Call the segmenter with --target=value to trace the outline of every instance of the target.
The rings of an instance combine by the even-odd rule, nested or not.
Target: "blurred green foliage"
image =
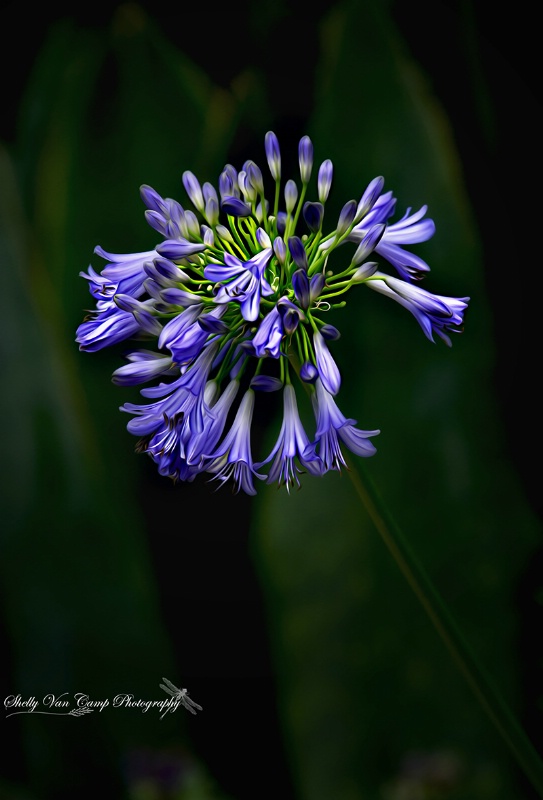
[[[143,469],[117,408],[123,399],[108,377],[121,361],[118,347],[94,357],[77,353],[74,334],[90,298],[80,274],[97,244],[112,252],[135,252],[154,246],[154,233],[143,224],[138,187],[147,182],[165,196],[178,197],[184,168],[214,183],[240,133],[261,148],[250,156],[262,164],[264,132],[277,125],[261,75],[249,66],[229,91],[215,85],[206,73],[164,37],[137,4],[125,4],[104,30],[83,29],[66,20],[52,27],[25,94],[17,148],[0,151],[0,218],[4,335],[0,343],[7,390],[2,393],[3,445],[1,568],[3,607],[16,685],[5,692],[29,695],[82,691],[104,698],[123,690],[157,698],[160,675],[175,675],[172,645],[164,625],[140,498]],[[493,353],[491,322],[482,273],[480,245],[447,117],[393,25],[386,4],[345,2],[322,15],[319,66],[313,80],[314,108],[306,131],[314,141],[316,160],[333,159],[335,183],[326,213],[332,218],[379,173],[398,198],[398,211],[428,203],[438,234],[419,251],[433,268],[426,287],[439,294],[471,297],[465,333],[449,348],[428,342],[409,313],[361,289],[331,321],[343,331],[335,351],[344,379],[338,404],[365,429],[381,427],[377,455],[365,467],[481,658],[515,709],[519,687],[512,652],[516,621],[510,600],[518,570],[537,540],[537,526],[500,444],[503,434],[491,384]],[[346,474],[305,479],[303,490],[291,495],[263,486],[252,504],[247,544],[265,597],[282,732],[298,800],[510,800],[518,795],[516,766],[466,686],[373,527]],[[79,723],[37,716],[19,718],[29,787],[0,790],[5,799],[54,800],[82,782],[82,769],[102,774],[109,796],[134,800],[208,800],[223,795],[199,764],[180,713],[152,725],[146,715],[126,713],[90,714]],[[178,753],[181,787],[161,794],[151,778],[130,783],[121,767],[124,757],[139,748]],[[279,421],[271,418],[265,440],[273,445]],[[360,51],[358,31],[371,31]],[[372,76],[353,85],[352,75]]]

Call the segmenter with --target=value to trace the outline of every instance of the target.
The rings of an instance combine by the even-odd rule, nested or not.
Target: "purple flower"
[[[130,363],[126,364],[115,370],[112,376],[113,383],[120,385],[135,385],[149,381],[159,376],[163,376],[173,374],[175,370],[171,357],[150,351],[143,350],[131,353],[127,357]]]
[[[231,379],[222,394],[218,397],[219,387],[216,381],[211,381],[207,384],[204,394],[205,407],[206,411],[203,430],[195,434],[185,448],[187,463],[191,470],[203,471],[206,462],[205,453],[214,451],[222,435],[227,419],[228,414],[239,389],[239,380]]]
[[[147,300],[142,302],[126,294],[117,293],[114,297],[115,305],[123,311],[131,313],[136,320],[140,329],[144,332],[152,336],[160,335],[162,328],[161,324],[152,313],[154,304],[152,300]]]
[[[202,401],[198,404],[191,402],[188,395],[184,395],[177,415],[164,421],[158,430],[146,440],[140,440],[138,451],[147,453],[156,463],[160,474],[175,480],[189,480],[190,469],[185,456],[185,443],[190,437],[194,422],[199,417],[203,418],[205,414]]]
[[[148,224],[155,230],[168,239],[181,237],[186,238],[188,234],[184,210],[178,202],[170,198],[163,198],[151,187],[145,184],[140,187],[140,195],[147,208],[145,212],[145,218]]]
[[[435,225],[432,219],[426,218],[427,206],[423,206],[416,212],[411,215],[411,209],[407,210],[403,217],[396,223],[388,224],[389,219],[395,210],[396,201],[391,192],[387,192],[379,197],[372,209],[352,230],[347,239],[357,242],[361,242],[372,227],[379,224],[386,224],[384,233],[375,247],[375,251],[388,260],[403,279],[408,280],[420,279],[430,269],[427,263],[420,257],[406,250],[402,245],[424,242],[431,238],[435,232]]]
[[[267,480],[268,485],[277,481],[279,486],[284,485],[289,493],[294,484],[300,487],[299,475],[304,469],[313,475],[321,475],[323,471],[323,466],[315,448],[315,444],[310,442],[300,419],[296,399],[295,391],[291,384],[286,384],[283,392],[284,402],[284,415],[279,435],[276,443],[269,456],[263,461],[255,465],[257,469],[273,460]],[[296,464],[297,459],[303,470]]]
[[[458,298],[435,295],[417,286],[379,272],[375,272],[371,280],[367,281],[365,285],[373,290],[390,297],[406,308],[415,316],[427,338],[433,342],[433,334],[437,334],[449,347],[453,344],[446,332],[461,332],[464,314],[470,297]]]
[[[251,450],[251,426],[254,408],[255,392],[249,388],[245,393],[237,412],[231,428],[221,444],[211,453],[206,455],[206,471],[214,473],[215,477],[211,480],[217,480],[222,484],[233,478],[236,491],[243,489],[247,494],[255,495],[256,491],[253,481],[253,476],[263,480],[266,476],[258,473],[254,465]]]
[[[204,316],[204,310],[205,306],[203,304],[189,306],[181,313],[169,321],[164,327],[158,339],[159,348],[165,347],[169,349],[175,363],[182,367],[188,364],[201,352],[202,348],[209,338],[210,333],[205,324],[200,324]],[[224,307],[213,307],[206,316],[216,320],[220,318],[225,311]]]
[[[284,334],[283,327],[282,315],[276,305],[264,318],[260,324],[257,332],[252,341],[255,354],[259,357],[269,356],[275,358],[279,358],[281,343]]]
[[[331,394],[336,395],[340,389],[341,383],[341,378],[339,370],[336,363],[331,355],[324,337],[319,331],[314,331],[313,340],[315,349],[316,363],[320,378],[324,386]]]
[[[140,443],[140,450],[149,454],[154,459],[158,466],[159,473],[172,479],[191,482],[205,470],[204,453],[215,447],[222,434],[230,408],[240,385],[233,379],[221,396],[217,398],[219,388],[216,382],[212,380],[206,383],[204,389],[195,402],[186,394],[178,398],[180,402],[179,409],[175,416],[164,420],[164,425],[144,444]]]
[[[319,455],[323,464],[323,472],[334,470],[340,471],[346,464],[341,448],[341,442],[353,453],[362,457],[368,457],[375,454],[376,448],[368,439],[379,434],[380,430],[365,431],[356,427],[356,420],[346,418],[339,409],[333,397],[324,387],[321,380],[317,379],[315,384],[316,390],[312,396],[317,425],[315,440]]]
[[[77,329],[76,340],[81,351],[94,352],[108,346],[116,344],[138,333],[140,327],[133,314],[119,309],[113,303],[113,307],[98,313],[90,319],[80,324]]]
[[[187,239],[180,238],[176,239],[168,239],[158,245],[156,249],[158,253],[165,258],[174,261],[183,259],[200,252],[205,249],[205,244],[198,242],[192,242]]]
[[[143,282],[146,277],[145,264],[153,260],[158,254],[156,249],[143,252],[128,254],[117,254],[109,253],[98,245],[94,252],[109,262],[101,271],[101,276],[116,287],[115,292],[124,293],[138,298],[143,292]]]
[[[131,311],[118,308],[115,299],[116,294],[122,294],[134,298],[140,297],[144,292],[144,282],[147,276],[144,265],[158,255],[155,250],[131,254],[112,254],[97,246],[94,251],[108,262],[99,275],[90,266],[88,273],[80,272],[80,276],[89,281],[89,290],[96,302],[96,309],[90,313],[90,317],[78,326],[76,338],[80,350],[93,352],[115,344],[137,334],[142,327]]]
[[[202,351],[198,357],[181,376],[171,383],[162,383],[155,387],[143,388],[140,393],[145,397],[160,398],[155,403],[141,404],[126,403],[120,409],[134,415],[127,425],[129,432],[141,436],[147,436],[173,429],[173,422],[181,423],[175,429],[178,437],[188,424],[188,417],[194,410],[196,415],[192,417],[192,430],[201,431],[203,427],[203,393],[218,347],[218,343],[211,343]]]
[[[273,290],[264,276],[264,271],[272,255],[273,251],[271,247],[263,250],[247,262],[242,262],[238,257],[225,253],[225,266],[212,264],[205,269],[204,274],[208,280],[221,282],[223,285],[219,288],[215,297],[215,303],[226,304],[235,301],[241,303],[241,312],[244,319],[248,321],[255,321],[259,314],[261,296],[269,296],[273,294]]]
[[[144,252],[115,255],[97,246],[94,253],[106,262],[102,270],[82,271],[95,307],[77,328],[76,339],[81,351],[94,351],[126,341],[152,341],[150,349],[127,348],[126,363],[113,371],[112,381],[119,386],[145,385],[139,392],[148,402],[126,403],[120,408],[131,415],[127,430],[139,438],[137,449],[153,458],[161,475],[188,482],[208,472],[221,485],[231,480],[234,490],[255,494],[255,477],[287,488],[299,487],[302,470],[315,476],[345,467],[344,446],[363,458],[376,452],[370,439],[380,431],[364,431],[340,412],[335,400],[343,379],[329,348],[340,332],[328,319],[328,314],[346,305],[343,295],[361,283],[392,298],[415,316],[428,339],[438,336],[450,345],[449,333],[461,331],[468,298],[445,297],[419,288],[415,281],[429,274],[429,266],[408,247],[428,240],[436,231],[425,206],[391,223],[397,201],[379,176],[369,183],[358,202],[349,199],[327,231],[325,213],[334,174],[331,160],[320,161],[314,200],[307,195],[315,157],[312,139],[303,135],[298,144],[299,174],[293,178],[282,176],[281,154],[276,134],[268,130],[263,146],[271,178],[273,197],[267,200],[263,174],[257,163],[247,157],[240,170],[226,163],[216,185],[201,181],[188,169],[180,175],[191,209],[145,185],[139,186],[146,220],[159,239],[155,247]],[[256,391],[270,393],[283,389],[283,416],[277,441],[265,461],[252,462],[251,429]],[[296,391],[310,392],[317,424],[314,440],[310,441],[299,416]],[[394,278],[381,272],[377,259],[366,261],[373,254],[385,258],[396,271]],[[346,242],[355,251],[343,258]],[[268,475],[257,471],[268,464]],[[238,403],[240,385],[245,389]]]

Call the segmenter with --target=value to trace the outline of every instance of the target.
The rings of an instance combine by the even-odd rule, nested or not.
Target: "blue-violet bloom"
[[[434,295],[419,285],[431,270],[425,261],[407,248],[431,239],[436,229],[425,205],[413,213],[409,208],[399,221],[392,221],[397,201],[380,176],[371,180],[358,199],[347,200],[333,226],[325,225],[325,206],[332,188],[333,164],[326,158],[314,173],[314,146],[308,135],[298,142],[298,179],[283,178],[280,145],[274,132],[266,132],[264,150],[269,173],[266,177],[252,159],[238,169],[227,163],[213,186],[186,170],[181,174],[188,207],[146,185],[140,187],[145,219],[158,236],[153,250],[119,255],[96,246],[95,253],[107,263],[98,273],[91,265],[81,276],[87,281],[94,307],[77,329],[76,340],[81,351],[92,352],[124,342],[143,343],[125,351],[126,363],[115,370],[111,379],[122,388],[148,384],[138,391],[151,402],[125,403],[120,409],[132,416],[126,428],[138,438],[137,449],[153,458],[160,474],[177,481],[191,481],[204,473],[220,485],[231,483],[233,491],[255,495],[257,479],[290,489],[299,486],[302,473],[318,476],[347,468],[346,450],[362,458],[377,452],[372,440],[380,430],[363,430],[340,410],[337,400],[343,379],[333,352],[341,331],[325,318],[344,305],[341,295],[361,284],[394,300],[412,313],[430,342],[437,336],[451,346],[450,332],[461,332],[469,299]],[[261,461],[253,460],[251,431],[260,392],[275,393],[282,391],[282,419],[274,447]],[[339,268],[331,269],[328,257],[337,248]],[[307,198],[312,176],[317,189],[314,201]]]

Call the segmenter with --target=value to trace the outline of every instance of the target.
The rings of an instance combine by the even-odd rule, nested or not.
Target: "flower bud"
[[[310,303],[310,287],[306,269],[297,269],[292,276],[292,284],[296,298],[302,307],[302,308],[307,309]]]
[[[331,160],[327,159],[320,165],[318,176],[318,196],[321,203],[325,203],[329,195],[333,174],[333,165]]]
[[[296,265],[297,266],[307,271],[308,267],[307,255],[303,243],[299,237],[295,236],[288,238],[288,246],[292,257]]]
[[[341,335],[338,329],[334,326],[330,324],[324,324],[320,330],[321,334],[325,339],[330,340],[335,340],[339,339]]]
[[[384,178],[380,176],[373,179],[366,189],[358,205],[355,219],[356,223],[362,220],[365,215],[371,210],[381,193],[384,186]]]
[[[281,178],[281,160],[279,144],[276,134],[272,131],[268,131],[265,136],[265,148],[267,160],[271,175],[276,182]]]
[[[300,372],[300,376],[303,381],[309,383],[314,383],[317,379],[319,374],[317,368],[312,363],[308,362],[304,362],[301,367]]]
[[[303,136],[299,143],[299,162],[301,181],[305,184],[309,183],[311,175],[313,163],[313,145],[309,136]]]
[[[228,215],[236,217],[247,217],[251,215],[251,206],[240,199],[232,196],[227,196],[222,199],[222,210]]]
[[[341,210],[336,231],[336,236],[340,237],[347,232],[355,217],[357,206],[356,201],[352,200],[346,203]]]
[[[359,283],[363,282],[373,275],[376,271],[378,267],[378,262],[366,262],[357,268],[350,278],[351,282],[355,283]]]
[[[182,173],[182,181],[186,191],[193,205],[202,213],[204,212],[205,204],[201,187],[199,182],[195,175],[190,171],[188,170]]]
[[[305,202],[303,208],[302,212],[305,222],[312,233],[317,233],[320,229],[322,224],[324,209],[322,203],[310,202]]]
[[[285,199],[285,203],[286,209],[288,214],[292,214],[298,198],[298,189],[295,182],[292,180],[288,180],[285,185],[285,191],[284,189]]]
[[[253,377],[250,383],[250,387],[258,391],[269,392],[273,392],[282,388],[283,384],[280,379],[264,375],[258,375]]]

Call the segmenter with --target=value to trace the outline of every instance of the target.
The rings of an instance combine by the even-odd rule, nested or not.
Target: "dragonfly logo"
[[[195,715],[199,711],[203,710],[201,706],[194,702],[188,695],[187,688],[179,689],[167,679],[163,677],[164,684],[159,684],[160,688],[164,690],[168,694],[175,700],[179,702],[188,710]]]

